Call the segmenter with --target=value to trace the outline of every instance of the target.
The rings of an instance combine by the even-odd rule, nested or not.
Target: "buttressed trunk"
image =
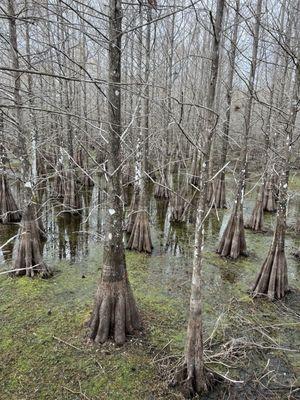
[[[142,177],[140,181],[140,191],[138,205],[138,209],[135,215],[134,221],[129,239],[128,238],[127,248],[131,250],[135,250],[141,252],[151,253],[153,248],[152,244],[150,227],[150,223],[148,209],[148,196],[147,192],[145,179]]]
[[[288,189],[290,165],[293,139],[293,134],[298,111],[298,107],[300,99],[300,65],[298,62],[295,72],[295,80],[293,90],[293,95],[290,109],[289,118],[286,122],[286,126],[284,129],[284,151],[279,160],[279,168],[281,168],[279,191],[278,207],[276,221],[276,226],[272,242],[266,259],[263,264],[252,288],[253,296],[266,296],[272,300],[276,298],[279,299],[283,298],[288,289],[287,263],[285,253],[286,212],[287,212]]]
[[[31,164],[28,148],[27,140],[30,135],[26,128],[23,115],[21,88],[21,73],[17,71],[20,70],[17,31],[17,21],[14,0],[8,0],[9,28],[9,35],[11,51],[12,63],[14,70],[14,100],[16,112],[16,116],[18,140],[17,155],[20,161],[21,167],[21,177],[23,185],[22,195],[23,199],[22,212],[22,217],[19,241],[13,267],[12,273],[16,275],[22,275],[33,276],[38,273],[47,278],[51,273],[43,259],[42,255],[43,251],[43,241],[45,234],[42,230],[42,224],[36,209],[35,196],[33,188],[34,187],[36,163]]]
[[[265,188],[266,182],[265,184],[265,180],[263,177],[263,181],[258,191],[257,199],[254,207],[252,213],[249,223],[249,224],[246,226],[254,231],[259,232],[263,231],[264,218],[263,209],[264,202]]]
[[[23,215],[19,235],[19,241],[17,249],[17,255],[12,273],[17,276],[25,275],[29,277],[32,277],[37,274],[41,275],[44,279],[50,277],[52,273],[46,264],[43,259],[43,233],[40,229],[35,205],[32,203],[25,208]]]
[[[219,254],[223,257],[229,257],[233,259],[237,258],[241,255],[247,255],[246,241],[245,240],[244,224],[242,208],[242,203],[238,197],[234,206],[229,220],[218,247],[217,252]]]
[[[109,76],[108,99],[108,111],[109,129],[108,146],[109,156],[107,166],[107,176],[108,180],[107,191],[106,234],[104,248],[103,265],[101,277],[97,292],[92,316],[90,322],[90,338],[97,343],[103,343],[111,336],[117,344],[124,344],[127,334],[132,334],[139,326],[139,318],[134,298],[130,286],[126,269],[125,254],[122,229],[123,219],[123,212],[121,200],[122,192],[120,163],[121,165],[121,98],[120,93],[121,71],[121,23],[122,11],[121,0],[110,0],[109,33]]]
[[[228,256],[234,259],[238,258],[241,255],[246,255],[246,247],[243,218],[243,206],[245,189],[247,172],[248,172],[248,144],[251,127],[251,117],[255,86],[255,81],[257,65],[257,60],[259,40],[260,25],[262,4],[262,0],[257,0],[255,16],[256,21],[254,29],[252,57],[248,86],[248,97],[245,109],[244,128],[244,140],[240,168],[237,192],[234,206],[226,228],[222,236],[217,252],[222,256]]]

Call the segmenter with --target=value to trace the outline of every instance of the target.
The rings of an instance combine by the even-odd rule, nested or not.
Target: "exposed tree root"
[[[139,317],[133,295],[126,274],[121,281],[109,282],[102,280],[98,288],[93,313],[90,322],[90,327],[91,331],[90,335],[90,339],[97,343],[103,343],[112,337],[117,344],[120,345],[124,344],[127,334],[132,335],[135,330],[139,329],[140,325]]]
[[[217,250],[217,253],[224,257],[229,257],[233,259],[237,258],[241,255],[247,255],[244,227],[243,214],[243,210],[241,205],[239,202],[235,204],[225,230],[223,234]]]
[[[127,248],[131,250],[136,250],[140,252],[145,252],[151,254],[153,246],[152,245],[150,227],[149,220],[149,216],[147,212],[143,210],[137,213],[130,237],[127,244]]]
[[[23,215],[20,231],[20,236],[17,249],[17,254],[13,269],[14,270],[13,274],[17,276],[25,275],[31,277],[38,274],[45,278],[51,277],[52,273],[44,261],[42,256],[43,250],[43,243],[41,239],[41,234],[34,205],[30,203],[26,208]]]
[[[197,394],[202,395],[208,392],[210,384],[211,384],[209,379],[212,374],[208,374],[205,371],[204,379],[201,379],[201,382],[198,382],[196,378],[197,374],[196,372],[196,368],[194,365],[194,370],[190,376],[189,374],[187,364],[186,362],[178,368],[176,372],[175,378],[172,382],[172,386],[178,386],[182,394],[186,399],[190,399],[194,398]]]
[[[10,189],[5,175],[1,173],[0,178],[0,223],[15,223],[20,222],[21,218],[21,212],[19,211]]]
[[[265,295],[271,300],[283,298],[288,290],[287,269],[287,265],[284,248],[284,244],[282,234],[276,235],[276,232],[274,236],[273,242],[270,249],[266,259],[263,264],[254,284],[252,288],[253,296],[261,296]]]
[[[184,362],[179,366],[175,372],[175,378],[172,383],[179,386],[185,398],[191,399],[196,395],[202,395],[208,391],[212,385],[215,378],[212,373],[207,371],[204,365],[203,344],[201,321],[201,319],[196,318],[189,322],[188,329],[188,338]]]

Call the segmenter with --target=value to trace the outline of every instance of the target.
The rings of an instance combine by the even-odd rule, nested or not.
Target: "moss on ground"
[[[99,273],[98,256],[94,253],[86,266],[71,265],[66,262],[57,263],[55,267],[56,273],[52,279],[48,280],[21,278],[1,278],[0,307],[0,400],[55,400],[72,400],[84,398],[84,394],[90,399],[148,399],[152,392],[155,398],[177,399],[177,394],[166,390],[166,385],[161,379],[152,360],[157,349],[168,342],[171,336],[182,344],[182,338],[176,329],[177,309],[174,300],[164,298],[158,289],[148,292],[145,276],[147,265],[147,257],[133,253],[128,255],[130,278],[142,313],[147,334],[131,340],[123,348],[116,348],[111,344],[96,347],[87,344],[85,323],[89,318]]]
[[[85,323],[89,318],[101,266],[101,250],[96,246],[91,246],[89,257],[83,262],[70,265],[67,261],[56,262],[54,277],[48,280],[20,278],[14,279],[1,276],[0,284],[0,400],[77,400],[82,399],[121,400],[180,399],[181,395],[167,387],[158,364],[152,361],[166,355],[181,356],[184,348],[190,288],[193,235],[177,228],[177,238],[181,251],[175,255],[157,250],[163,248],[156,243],[152,257],[132,252],[126,254],[130,281],[143,319],[144,331],[137,337],[131,339],[121,349],[109,344],[102,346],[91,346],[87,344]],[[223,344],[233,338],[245,338],[251,342],[293,349],[300,348],[299,337],[299,294],[292,292],[284,303],[272,303],[262,300],[253,300],[247,292],[267,253],[272,236],[269,232],[265,234],[255,234],[247,230],[246,234],[249,256],[235,261],[219,257],[215,252],[219,233],[207,237],[203,269],[204,281],[204,299],[203,310],[205,337],[213,335],[207,355],[224,351]],[[256,351],[247,351],[247,357],[232,355],[231,359],[220,359],[216,362],[210,362],[209,366],[221,373],[226,373],[227,368],[221,363],[233,365],[229,370],[232,378],[255,381],[256,371],[263,372],[269,359],[270,368],[277,372],[265,375],[272,383],[271,376],[278,382],[290,384],[300,372],[299,352],[282,352],[272,349]],[[291,256],[294,239],[287,234],[287,251],[290,282],[295,288],[299,282],[299,266]],[[206,398],[220,398],[218,392],[214,396]],[[270,216],[269,226],[274,222]],[[255,395],[247,393],[254,400]],[[48,264],[53,264],[50,258]]]

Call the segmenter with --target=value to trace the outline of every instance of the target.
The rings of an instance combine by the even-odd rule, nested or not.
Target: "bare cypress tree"
[[[183,369],[180,373],[182,382],[189,395],[200,394],[208,389],[206,374],[204,366],[203,351],[203,334],[202,311],[202,271],[203,257],[204,235],[204,222],[206,217],[208,196],[209,168],[211,149],[212,142],[216,124],[216,117],[214,113],[214,109],[219,63],[219,48],[225,0],[217,0],[217,6],[216,15],[214,23],[214,33],[212,49],[212,57],[210,80],[207,102],[207,122],[204,140],[202,159],[202,165],[199,190],[200,190],[197,212],[195,239],[195,247],[193,259],[193,264],[191,290],[187,336],[184,365]]]
[[[171,150],[173,142],[172,135],[171,117],[173,112],[172,107],[172,95],[173,77],[174,57],[175,35],[175,20],[176,16],[174,12],[171,18],[171,21],[169,31],[167,35],[167,53],[166,76],[166,95],[167,99],[166,104],[166,109],[164,115],[164,124],[165,134],[164,153],[161,153],[161,157],[160,163],[161,165],[159,173],[159,180],[155,187],[155,191],[154,196],[158,199],[170,199],[170,193],[168,189],[169,185],[170,166]]]
[[[12,63],[14,71],[14,98],[16,114],[18,137],[18,154],[21,164],[22,177],[23,209],[20,233],[20,238],[18,244],[16,257],[13,267],[15,275],[24,275],[32,277],[38,272],[44,277],[49,277],[51,273],[44,261],[42,256],[44,232],[41,231],[38,220],[34,198],[32,174],[32,169],[27,147],[27,141],[29,134],[25,127],[25,123],[23,115],[21,92],[21,75],[19,71],[19,56],[17,36],[16,15],[14,0],[8,0],[9,32]]]
[[[245,187],[248,164],[248,143],[250,132],[250,125],[255,86],[255,81],[257,65],[257,60],[259,41],[259,37],[261,18],[262,0],[257,0],[257,3],[255,17],[256,20],[254,28],[253,41],[253,47],[251,65],[248,86],[248,97],[245,110],[244,131],[244,139],[239,176],[237,191],[233,208],[228,222],[218,247],[217,251],[221,256],[230,257],[234,259],[238,258],[241,255],[247,255],[244,227],[243,208]]]
[[[149,127],[149,117],[146,113],[149,113],[149,89],[148,85],[149,73],[150,43],[150,24],[148,27],[146,42],[146,71],[145,80],[147,90],[144,96],[147,96],[145,106],[145,118],[143,120],[145,126],[143,126],[141,115],[141,104],[138,105],[137,115],[138,123],[137,157],[137,162],[136,171],[137,169],[136,183],[139,187],[138,190],[138,204],[130,236],[126,247],[131,250],[136,250],[140,252],[152,253],[152,246],[149,216],[148,212],[149,202],[147,192],[145,174],[148,164],[147,143],[147,139]],[[139,49],[138,60],[140,75],[142,72],[142,58],[143,36],[143,32],[142,28],[139,28]],[[148,22],[151,22],[151,9],[147,10]],[[140,25],[143,25],[142,10],[140,10]]]
[[[213,203],[216,208],[226,208],[226,198],[225,175],[225,171],[224,167],[226,163],[228,147],[229,131],[231,115],[231,110],[233,90],[233,80],[235,71],[236,55],[237,44],[239,23],[240,17],[240,1],[236,0],[235,9],[235,16],[233,30],[231,40],[231,44],[229,52],[229,68],[228,81],[226,91],[226,98],[227,102],[226,117],[223,125],[222,146],[221,151],[221,155],[219,167],[222,170],[219,175],[215,180],[214,185],[214,194]]]
[[[126,334],[132,334],[139,326],[139,317],[127,274],[122,230],[123,216],[121,197],[122,193],[121,172],[120,166],[121,162],[121,97],[120,93],[121,71],[121,44],[122,30],[121,26],[122,16],[121,0],[110,0],[109,5],[109,49],[108,53],[109,59],[108,114],[108,128],[109,132],[108,143],[109,158],[107,164],[107,174],[108,178],[107,193],[108,208],[106,218],[106,231],[101,279],[97,291],[92,317],[90,323],[91,332],[89,337],[97,343],[103,343],[111,336],[117,344],[123,344],[126,339]]]
[[[300,43],[298,39],[298,57],[295,61],[295,71],[293,92],[288,120],[284,129],[284,146],[282,154],[279,159],[280,174],[278,207],[276,219],[276,225],[271,245],[267,256],[252,288],[253,296],[266,295],[270,300],[283,298],[288,290],[288,286],[287,263],[285,253],[286,214],[287,210],[288,186],[289,180],[290,164],[293,142],[293,133],[295,129],[295,124],[300,102],[300,70],[299,47]]]
[[[249,223],[246,226],[254,231],[262,231],[264,226],[264,210],[271,212],[276,211],[276,201],[274,183],[274,173],[273,171],[274,163],[271,146],[271,142],[275,135],[272,131],[274,127],[272,123],[273,107],[275,100],[276,87],[278,86],[278,67],[281,53],[280,50],[280,46],[275,55],[274,66],[275,64],[272,80],[272,84],[270,90],[270,95],[269,108],[266,119],[264,137],[265,141],[263,169],[263,174],[260,187],[259,188],[256,200]],[[285,19],[285,1],[281,9],[280,26],[280,30],[283,30]]]

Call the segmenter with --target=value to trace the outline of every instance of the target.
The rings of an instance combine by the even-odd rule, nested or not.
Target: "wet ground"
[[[289,281],[292,290],[283,302],[253,301],[247,292],[267,253],[272,237],[275,215],[265,214],[266,233],[253,233],[247,229],[246,234],[249,256],[235,261],[220,258],[215,252],[220,236],[230,215],[230,210],[212,211],[206,225],[205,260],[203,272],[204,288],[204,322],[207,364],[211,369],[233,381],[245,382],[215,388],[214,393],[203,398],[226,399],[297,398],[300,372],[300,316],[299,299],[300,263],[291,254],[300,247],[300,236],[294,232],[293,227],[300,212],[300,175],[292,174],[289,195],[288,224],[289,228],[286,241]],[[88,316],[101,265],[101,239],[103,235],[103,219],[105,203],[105,195],[101,185],[83,193],[83,215],[73,216],[63,213],[59,204],[49,198],[45,200],[43,219],[49,238],[44,250],[47,263],[55,268],[55,277],[48,281],[35,280],[29,284],[26,278],[16,280],[1,276],[2,296],[0,293],[2,330],[1,335],[5,340],[4,351],[0,371],[5,369],[5,357],[16,358],[8,362],[7,369],[2,380],[12,380],[14,384],[2,384],[3,399],[77,399],[86,398],[80,393],[78,382],[71,377],[76,369],[74,354],[65,354],[66,348],[61,354],[53,340],[56,326],[59,336],[81,348],[84,331],[82,324]],[[151,257],[127,252],[128,269],[135,294],[143,315],[146,335],[142,340],[141,349],[133,363],[131,358],[136,351],[129,347],[127,361],[124,352],[118,353],[116,370],[132,387],[126,391],[124,380],[118,382],[114,376],[110,391],[106,393],[103,389],[109,384],[95,378],[95,372],[83,356],[83,368],[91,368],[91,375],[84,378],[77,372],[85,382],[82,391],[91,399],[131,399],[180,398],[178,393],[171,390],[160,380],[163,375],[168,381],[168,372],[172,366],[173,357],[181,357],[184,345],[189,295],[194,232],[194,224],[173,224],[169,223],[170,211],[169,203],[154,200],[152,195],[150,215],[154,250]],[[25,384],[26,378],[41,365],[42,359],[16,346],[21,355],[17,357],[13,343],[8,341],[15,329],[21,330],[24,336],[24,323],[31,320],[34,327],[40,318],[36,342],[46,351],[45,343],[51,343],[51,351],[62,357],[70,358],[72,366],[69,375],[63,362],[64,373],[71,378],[71,391],[62,388],[61,378],[57,377],[58,371],[49,374],[49,379],[59,379],[60,386],[52,397],[53,383],[45,382],[40,390],[37,381],[30,390],[38,390],[36,395],[21,397],[14,378]],[[8,268],[12,253],[13,241],[3,248],[0,258],[0,271]],[[17,233],[17,227],[0,226],[1,244],[5,243]],[[255,189],[246,196],[245,210],[245,221],[249,216],[254,203]],[[22,364],[27,358],[34,360],[17,374],[13,367],[15,362]],[[37,300],[37,314],[23,307],[26,300],[31,307]],[[139,380],[145,385],[139,395],[133,384]],[[116,361],[109,352],[110,365],[102,367],[110,371]],[[48,360],[48,355],[42,363],[54,369],[55,360]],[[23,312],[13,314],[13,304],[19,307],[22,301]],[[139,372],[133,373],[125,368],[127,362]],[[59,317],[66,318],[65,323],[71,322],[65,329]],[[33,353],[35,348],[31,335],[28,339]],[[142,370],[142,364],[151,362],[148,370]],[[229,186],[229,206],[234,190]],[[36,377],[46,379],[41,371]],[[17,339],[21,332],[15,332]],[[73,350],[67,345],[68,351]]]

